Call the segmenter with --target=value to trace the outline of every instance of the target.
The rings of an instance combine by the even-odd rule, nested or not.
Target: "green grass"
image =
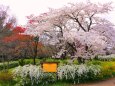
[[[16,82],[14,81],[0,81],[0,86],[17,86]],[[64,82],[60,82],[50,85],[46,85],[49,86],[72,86],[72,84],[62,83]],[[46,86],[45,84],[44,86]]]
[[[16,61],[10,61],[8,65],[8,62],[3,62],[5,63],[1,62],[0,65],[0,70],[7,69],[15,68],[16,67],[20,65],[22,66],[28,64],[33,64],[33,59],[26,59],[22,60],[20,59]],[[36,59],[36,65],[39,65],[43,62],[57,62],[60,64],[58,65],[68,64],[69,62],[68,63],[69,59],[56,59],[46,58],[44,59]],[[77,60],[76,60],[72,63],[74,64],[78,64]]]
[[[20,59],[16,61],[10,61],[8,65],[8,62],[3,62],[5,63],[1,62],[0,65],[0,70],[7,69],[15,68],[16,67],[20,65],[20,61]],[[21,64],[25,65],[26,64],[33,64],[33,59],[24,59],[23,63],[21,63]],[[36,59],[36,64],[39,65],[40,65],[41,59]]]
[[[0,81],[0,86],[16,86],[16,81],[10,80],[8,81]]]
[[[63,82],[58,82],[51,85],[47,85],[50,86],[72,86],[72,84]]]

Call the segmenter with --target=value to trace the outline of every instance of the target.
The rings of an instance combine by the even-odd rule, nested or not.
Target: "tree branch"
[[[92,18],[95,14],[94,12],[89,18],[89,25],[87,27],[88,33],[91,28],[92,22]]]
[[[73,50],[77,52],[77,50],[71,43],[67,42],[67,43]]]
[[[82,30],[86,32],[86,30],[79,21],[78,18],[74,18],[75,20],[82,29]]]

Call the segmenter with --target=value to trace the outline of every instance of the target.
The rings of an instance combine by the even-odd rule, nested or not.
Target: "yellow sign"
[[[58,64],[56,63],[43,63],[42,66],[44,72],[57,72],[57,70]]]

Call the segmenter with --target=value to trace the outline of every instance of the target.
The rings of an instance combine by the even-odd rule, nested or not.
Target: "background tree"
[[[16,18],[14,16],[10,16],[9,11],[10,11],[9,7],[2,5],[0,5],[0,60],[5,61],[5,59],[8,59],[8,57],[9,55],[9,59],[12,57],[8,54],[11,50],[12,51],[11,49],[10,51],[10,46],[7,44],[3,42],[3,39],[6,37],[11,35],[12,33],[11,29],[16,25]],[[10,60],[8,60],[6,60],[8,61]]]

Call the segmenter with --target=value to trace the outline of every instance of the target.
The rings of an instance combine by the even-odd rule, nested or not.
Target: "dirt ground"
[[[84,84],[74,85],[77,86],[115,86],[115,78],[112,78],[110,79],[98,82],[92,83]]]

